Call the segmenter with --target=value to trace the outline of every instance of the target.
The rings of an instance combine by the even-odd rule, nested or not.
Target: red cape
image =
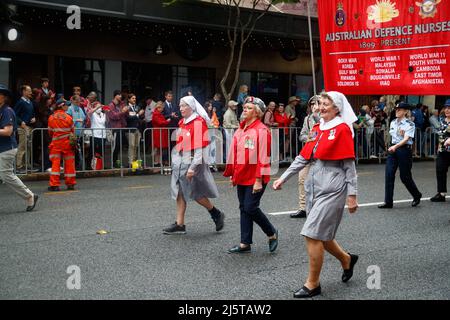
[[[313,141],[306,143],[301,152],[300,155],[310,161],[314,149],[317,143],[317,148],[315,151],[313,158],[321,160],[336,160],[353,159],[355,158],[354,143],[350,129],[345,123],[343,123],[331,129],[320,131],[320,124],[316,124],[311,131],[311,135],[316,138]]]

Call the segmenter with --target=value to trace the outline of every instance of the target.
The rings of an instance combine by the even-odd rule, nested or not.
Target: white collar
[[[22,96],[21,99],[27,102],[30,102],[30,99],[24,98],[26,97]]]
[[[326,123],[322,117],[320,120],[320,130],[323,131],[325,130],[329,130],[345,122],[343,120],[340,116],[336,116],[335,118],[327,122]]]
[[[198,115],[198,114],[194,112],[190,117],[184,119],[184,124],[187,124],[194,120]]]

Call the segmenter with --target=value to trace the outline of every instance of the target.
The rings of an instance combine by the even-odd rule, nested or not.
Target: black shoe
[[[225,214],[222,212],[221,211],[219,217],[215,220],[214,220],[216,227],[216,231],[218,232],[222,230],[224,226],[224,224]]]
[[[242,248],[240,245],[236,245],[228,250],[228,253],[247,253],[251,252],[251,247],[252,246],[248,245]]]
[[[49,186],[48,189],[48,191],[56,192],[60,191],[60,187],[58,186]]]
[[[270,252],[274,252],[277,249],[278,245],[278,229],[275,233],[276,238],[274,239],[269,239],[269,250]]]
[[[420,194],[420,196],[416,198],[414,198],[412,204],[411,203],[412,207],[415,207],[419,205],[421,200],[422,194]]]
[[[28,212],[32,211],[34,209],[39,198],[39,196],[35,194],[32,196],[34,197],[33,202],[34,200],[33,205],[27,207],[26,210]]]
[[[295,213],[290,214],[290,217],[293,218],[306,218],[306,211],[304,210],[299,210]]]
[[[166,234],[170,235],[175,234],[186,234],[186,230],[185,225],[178,225],[175,221],[175,223],[171,225],[165,229],[163,229],[163,233]]]
[[[346,270],[344,270],[342,276],[342,280],[344,283],[348,281],[352,278],[353,274],[353,270],[354,266],[358,260],[359,256],[348,253],[350,256],[350,268]]]
[[[379,209],[389,209],[393,208],[393,204],[389,204],[383,203],[383,204],[378,206]]]
[[[445,202],[446,200],[445,195],[444,197],[441,193],[437,193],[436,195],[431,198],[430,199],[431,202]]]
[[[67,188],[67,190],[75,190],[75,185],[68,185]]]
[[[296,298],[310,298],[321,294],[321,287],[319,284],[319,286],[313,289],[309,289],[305,286],[304,286],[293,294],[293,297]]]

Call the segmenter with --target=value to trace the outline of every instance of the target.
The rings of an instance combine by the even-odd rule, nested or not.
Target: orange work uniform
[[[64,161],[64,170],[65,184],[68,186],[76,185],[75,158],[74,148],[70,144],[70,136],[74,131],[74,125],[72,117],[63,110],[57,110],[54,114],[49,117],[48,124],[49,135],[52,139],[51,143],[49,146],[50,151],[49,154],[50,161],[52,162],[52,168],[50,176],[50,186],[55,187],[60,187],[60,171],[61,157]]]

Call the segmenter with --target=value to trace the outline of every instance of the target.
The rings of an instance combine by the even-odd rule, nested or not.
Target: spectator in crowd
[[[55,111],[49,118],[48,123],[49,135],[52,141],[49,147],[50,149],[50,159],[52,163],[52,170],[50,174],[49,191],[60,191],[60,180],[61,160],[64,160],[64,171],[65,183],[68,190],[74,190],[76,183],[75,156],[74,150],[76,146],[77,140],[74,131],[74,123],[71,116],[67,113],[69,104],[67,101],[61,100],[57,100],[55,107]]]
[[[215,108],[220,125],[218,126],[223,126],[223,120],[224,114],[226,111],[222,102],[222,97],[220,93],[215,93],[215,95],[213,97],[212,104],[213,108]]]
[[[269,128],[276,128],[278,127],[278,123],[275,120],[275,111],[276,107],[277,107],[275,102],[271,101],[268,105],[263,117],[263,123]]]
[[[145,110],[139,108],[136,104],[137,99],[135,94],[131,93],[128,96],[128,103],[127,110],[128,108],[127,123],[127,127],[130,131],[127,131],[128,137],[128,163],[131,168],[132,163],[138,159],[139,153],[138,153],[141,137],[141,133],[139,129],[140,123],[140,119],[143,119],[144,117]]]
[[[25,168],[27,162],[29,168],[32,169],[31,158],[31,133],[36,120],[34,112],[34,107],[31,101],[32,95],[32,91],[31,86],[25,85],[20,88],[21,93],[21,97],[16,104],[14,108],[18,123],[20,127],[18,131],[19,142],[16,163],[17,171],[20,175],[26,173]]]
[[[238,104],[236,101],[232,100],[228,101],[228,106],[227,110],[224,115],[224,122],[223,124],[224,128],[229,129],[235,129],[239,128],[239,123],[238,118],[236,112]]]
[[[152,124],[153,114],[154,111],[156,106],[156,102],[150,97],[146,97],[145,99],[144,108],[145,109],[144,116],[144,131],[145,133],[144,142],[147,144],[145,145],[152,153],[152,144],[153,146],[152,139],[152,130],[146,130],[145,132],[145,129],[149,129],[152,128]]]
[[[388,117],[386,113],[380,107],[381,102],[377,105],[371,110],[370,116],[373,122],[374,135],[372,141],[372,145],[374,145],[373,149],[374,153],[370,158],[377,158],[378,155],[385,152],[385,141],[384,137],[385,137],[384,131],[386,130],[387,122]]]
[[[396,107],[396,120],[392,122],[391,121],[390,132],[392,138],[391,145],[388,150],[388,156],[386,161],[385,182],[385,196],[384,203],[377,207],[381,209],[388,209],[393,208],[393,199],[395,179],[396,172],[399,167],[400,171],[400,177],[402,182],[413,197],[412,206],[415,207],[420,203],[422,195],[418,189],[412,177],[411,169],[412,167],[412,152],[411,148],[413,143],[413,139],[415,134],[415,127],[414,123],[406,118],[407,112],[411,109],[410,105],[403,103],[399,103]]]
[[[224,115],[223,125],[225,138],[225,159],[224,159],[226,162],[226,157],[228,156],[229,148],[231,144],[233,134],[236,129],[239,128],[239,123],[238,118],[236,113],[238,104],[236,101],[232,100],[231,99],[228,103],[228,107]]]
[[[241,119],[241,117],[243,109],[242,109],[244,102],[246,98],[249,94],[249,87],[246,85],[244,84],[239,87],[239,92],[236,100],[237,100],[238,105],[237,110],[237,115],[238,119]]]
[[[96,104],[88,113],[91,120],[91,124],[93,155],[89,159],[91,163],[90,167],[94,170],[104,170],[104,154],[106,138],[106,113],[110,111],[109,106],[103,106],[100,104]]]
[[[437,109],[433,111],[432,115],[429,120],[431,129],[431,138],[430,145],[431,143],[430,151],[432,156],[436,154],[437,150],[439,133],[441,126],[439,114],[439,109],[438,111]]]
[[[247,85],[244,84],[239,87],[239,92],[237,98],[237,103],[243,105],[245,100],[249,93],[248,94],[249,89]]]
[[[306,107],[301,104],[301,100],[297,96],[293,96],[288,99],[290,100],[286,109],[286,113],[293,116],[293,121],[291,121],[290,127],[292,127],[289,132],[290,151],[289,159],[287,160],[292,161],[293,156],[299,153],[299,145],[298,140],[300,136],[301,129],[303,125],[304,119],[307,115],[306,111]]]
[[[169,124],[169,128],[174,128],[178,127],[178,123],[180,119],[180,112],[179,108],[176,104],[173,104],[173,92],[171,91],[166,91],[164,95],[165,96],[164,107],[164,115],[166,119],[171,119],[171,121]]]
[[[120,90],[115,90],[113,93],[113,99],[109,106],[110,111],[107,114],[107,123],[108,127],[113,129],[113,140],[112,144],[113,154],[113,163],[115,168],[119,168],[122,166],[122,162],[119,158],[119,153],[121,153],[123,148],[122,144],[124,140],[124,132],[122,129],[126,127],[127,123],[126,120],[128,113],[128,108],[123,107],[121,106],[122,100],[121,101],[122,95]]]
[[[349,281],[353,275],[353,269],[359,256],[345,252],[335,239],[336,234],[344,212],[346,202],[350,213],[355,213],[358,207],[357,198],[357,179],[354,149],[352,148],[353,130],[352,124],[357,118],[345,96],[338,92],[329,92],[321,94],[321,105],[320,109],[321,121],[319,126],[315,126],[313,130],[316,131],[314,140],[307,143],[286,172],[273,185],[274,190],[279,190],[286,181],[311,162],[311,166],[307,186],[308,200],[307,207],[308,217],[300,233],[305,237],[309,261],[309,270],[308,277],[302,288],[294,293],[294,298],[309,298],[321,294],[320,275],[323,263],[325,250],[339,260],[343,269],[341,280],[345,282]]]
[[[216,110],[213,106],[211,101],[207,101],[204,106],[205,109],[211,121],[208,125],[208,133],[210,137],[209,154],[209,166],[212,171],[217,172],[218,170],[216,164],[216,136],[218,136],[218,130],[220,123],[217,116]]]
[[[450,164],[450,98],[445,103],[443,111],[443,115],[440,120],[440,127],[438,132],[439,138],[439,142],[438,155],[436,161],[437,194],[430,199],[430,201],[435,202],[444,202],[446,198],[447,188],[447,175]]]
[[[145,107],[144,118],[146,123],[147,123],[146,127],[149,128],[151,127],[152,120],[154,109],[155,111],[156,103],[152,98],[148,97],[145,100]]]
[[[170,125],[171,119],[167,119],[163,116],[165,105],[163,101],[158,101],[155,106],[153,113],[152,121],[153,131],[152,129],[153,153],[154,157],[153,166],[157,167],[161,166],[161,160],[164,166],[168,166],[168,153],[170,134],[168,129],[162,129],[167,127]]]
[[[176,222],[163,230],[163,234],[185,234],[186,230],[184,222],[187,205],[187,201],[192,201],[194,200],[208,211],[216,227],[216,231],[222,230],[224,226],[224,221],[225,215],[213,205],[209,199],[218,197],[218,191],[212,175],[208,166],[208,156],[207,151],[209,143],[208,132],[207,126],[210,120],[206,112],[200,103],[192,96],[186,96],[180,100],[180,111],[183,118],[180,122],[180,128],[177,132],[177,143],[172,154],[172,168],[173,172],[171,181],[172,199],[177,200],[177,217]]]
[[[427,130],[430,126],[430,115],[428,106],[424,105],[422,105],[421,110],[423,115],[424,121],[421,132],[421,151],[422,149],[421,155],[425,157],[431,155],[429,150],[427,150],[427,146],[429,146],[428,142],[429,140],[429,135],[427,134]]]
[[[241,238],[239,244],[229,249],[228,252],[237,254],[241,253],[250,252],[253,238],[253,224],[255,223],[261,228],[268,238],[269,251],[273,252],[277,249],[278,243],[278,232],[260,208],[260,202],[270,178],[271,136],[270,130],[260,121],[265,111],[266,107],[264,103],[261,99],[250,96],[244,101],[243,117],[244,119],[239,128],[234,135],[232,144],[225,171],[223,175],[230,178],[232,185],[237,187],[237,194],[239,202]]]
[[[79,86],[74,86],[73,88],[73,92],[72,96],[79,96],[80,101],[79,103],[79,107],[81,107],[84,112],[87,107],[88,103],[88,100],[84,98],[81,94],[81,87]],[[72,97],[69,99],[72,100]]]
[[[288,101],[288,103],[286,107],[285,106],[285,111],[288,117],[289,117],[295,120],[293,121],[291,121],[290,126],[293,126],[293,128],[296,124],[297,119],[296,118],[296,108],[300,101],[300,99],[299,98],[295,96],[291,96]]]
[[[353,123],[353,127],[355,131],[355,154],[359,157],[368,158],[369,149],[367,141],[367,135],[366,133],[369,126],[369,122],[370,118],[367,113],[368,106],[362,106],[359,111],[359,113],[357,117],[357,121]],[[361,152],[358,151],[361,150]]]
[[[48,128],[48,119],[51,114],[51,110],[53,103],[53,99],[49,96],[44,95],[40,100],[35,111],[36,119],[35,128],[39,128],[40,130],[35,132],[34,141],[38,142],[33,144],[38,146],[38,152],[33,154],[34,158],[40,158],[40,161],[43,171],[51,172],[51,163],[49,159],[49,155],[48,148],[50,141],[47,128]]]
[[[56,96],[54,92],[54,91],[49,88],[49,79],[47,78],[42,78],[41,81],[41,88],[37,89],[36,95],[34,96],[35,98],[36,103],[39,104],[42,98],[45,96],[49,97],[51,99],[52,105],[55,101]]]
[[[374,154],[374,144],[375,146],[374,139],[374,124],[375,120],[372,116],[372,111],[377,105],[376,106],[371,108],[367,105],[363,105],[361,109],[362,109],[362,113],[360,115],[364,114],[365,119],[364,124],[365,128],[361,131],[364,131],[364,137],[366,144],[365,150],[364,151],[365,157],[368,157],[372,159],[377,158]]]
[[[280,160],[288,160],[287,158],[290,152],[289,147],[289,141],[290,143],[289,134],[289,129],[290,125],[294,120],[293,115],[288,115],[285,111],[284,104],[280,103],[277,110],[276,110],[274,115],[275,121],[280,129],[279,134]]]
[[[384,111],[384,110],[386,106],[386,95],[385,97],[384,95],[380,97],[379,101],[378,105],[377,103],[379,109],[382,111]]]
[[[300,135],[300,139],[303,144],[310,142],[315,140],[317,132],[313,130],[314,126],[319,123],[320,119],[319,111],[320,105],[320,96],[317,95],[310,98],[308,102],[308,107],[310,114],[304,119],[304,123]],[[309,173],[310,166],[309,162],[303,169],[299,171],[298,181],[299,193],[299,207],[298,211],[290,215],[291,218],[306,218],[306,195],[304,185],[305,185],[305,181]]]
[[[17,152],[17,142],[15,137],[15,133],[17,129],[17,123],[15,113],[9,106],[6,101],[7,97],[11,97],[11,93],[6,86],[0,84],[0,180],[2,181],[22,198],[27,201],[27,206],[26,211],[32,211],[35,207],[39,197],[27,188],[19,178],[14,173],[14,162]]]
[[[98,110],[98,105],[102,106],[101,105],[101,103],[97,100],[97,96],[96,92],[93,91],[89,93],[86,98],[87,99],[87,103],[85,111],[86,111],[86,115],[91,115],[94,108]]]
[[[411,119],[414,123],[416,132],[415,135],[415,139],[413,139],[413,143],[414,157],[420,157],[421,154],[423,150],[422,149],[422,131],[424,124],[424,117],[421,109],[423,104],[419,103],[414,107],[413,108],[411,112]]]
[[[101,109],[102,105],[97,99],[97,93],[93,91],[88,94],[86,98],[87,102],[86,109],[84,110],[86,115],[85,122],[85,128],[91,128],[91,124],[92,116],[95,110]],[[86,161],[86,168],[90,169],[92,166],[92,160],[94,156],[94,144],[92,130],[85,130],[84,132],[85,142],[85,146],[87,150],[85,150],[85,154],[87,154]]]
[[[71,97],[71,104],[67,111],[67,112],[72,118],[74,124],[76,137],[77,137],[77,143],[75,149],[75,160],[76,170],[80,172],[83,168],[84,146],[84,129],[86,118],[85,112],[83,110],[80,106],[81,99],[79,95],[75,95]]]

